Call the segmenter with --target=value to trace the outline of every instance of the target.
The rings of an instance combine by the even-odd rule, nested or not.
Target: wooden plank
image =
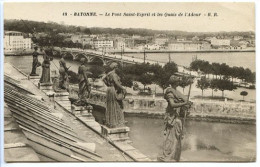
[[[36,133],[22,126],[20,126],[24,131],[26,135],[31,141],[38,142],[47,146],[52,149],[57,150],[57,151],[67,155],[69,156],[73,154],[74,155],[79,156],[77,157],[83,158],[87,161],[99,161],[102,159],[95,155],[92,155],[88,152],[78,152],[78,150],[72,147],[74,147],[73,145],[69,146],[65,144],[58,143],[51,139]],[[74,142],[73,144],[75,144]]]
[[[19,117],[15,115],[15,119],[16,118],[18,123],[20,124],[18,125],[23,125],[25,127],[34,131],[37,131],[42,134],[46,136],[48,136],[54,138],[58,140],[64,141],[64,140],[68,142],[72,142],[83,141],[78,138],[74,138],[65,134],[63,134],[57,131],[52,131],[48,129],[43,126],[40,126],[34,123],[32,123],[28,121],[28,124],[26,120],[26,119],[19,118],[20,116]]]
[[[64,137],[65,138],[66,138],[73,141],[83,141],[76,136],[76,135],[71,132],[64,130],[62,130],[58,129],[46,124],[46,123],[38,121],[35,121],[34,119],[27,115],[22,112],[18,112],[12,109],[11,110],[13,113],[14,111],[14,118],[18,120],[24,122],[37,129],[43,130],[43,128],[52,131],[52,132]]]
[[[37,109],[47,113],[50,112],[49,105],[48,107],[46,106],[42,107],[44,106],[41,106],[41,103],[36,103],[29,100],[24,97],[19,97],[21,96],[12,93],[6,92],[5,91],[5,96],[9,96],[8,97],[16,100],[22,103],[22,102],[25,103],[30,104],[30,105],[35,107],[33,108],[37,108]]]
[[[19,85],[18,84],[11,81],[9,81],[6,79],[4,79],[4,82],[8,82],[7,83],[13,85],[14,87],[18,87],[17,88],[22,90],[30,94],[34,95],[34,93],[27,89],[22,87],[23,86]],[[6,87],[7,84],[6,83],[4,85],[6,89]]]
[[[77,162],[78,160],[68,155],[62,153],[56,150],[50,148],[45,145],[44,145],[40,143],[29,140],[28,140],[30,145],[32,146],[35,151],[35,152],[43,155],[46,156],[51,157],[49,158],[56,160],[54,161],[67,162]]]
[[[29,106],[25,107],[25,105],[21,105],[20,103],[18,104],[10,100],[6,99],[4,100],[7,101],[7,104],[13,104],[11,105],[7,105],[11,108],[14,108],[20,111],[21,111],[21,109],[23,109],[23,111],[28,111],[26,112],[31,114],[29,115],[37,119],[41,119],[47,122],[49,122],[60,127],[62,127],[62,129],[72,130],[71,129],[69,126],[60,121],[58,121],[50,119],[50,117],[46,116],[43,114],[42,114],[38,111],[30,108]],[[32,112],[29,110],[33,110],[33,112]],[[52,115],[52,117],[56,117],[54,116]],[[22,108],[20,109],[18,108]]]
[[[14,112],[20,116],[26,117],[24,118],[28,120],[29,120],[37,124],[43,124],[46,128],[56,130],[58,130],[64,133],[74,137],[77,137],[75,132],[73,132],[70,128],[69,130],[64,128],[61,126],[58,127],[54,124],[52,124],[47,121],[43,120],[38,117],[33,116],[33,114],[31,114],[31,113],[18,108],[9,107],[11,108],[9,109],[13,112]]]
[[[81,154],[86,154],[81,150],[89,152],[94,155],[97,156],[101,157],[98,154],[94,153],[92,153],[92,151],[86,148],[81,146],[76,143],[75,142],[72,146],[71,143],[71,141],[66,140],[68,141],[63,140],[58,136],[55,137],[52,133],[51,136],[49,136],[45,133],[44,135],[44,131],[40,130],[39,130],[36,132],[44,136],[49,137],[50,137],[57,142],[59,142],[59,144],[63,143],[64,144],[68,144],[70,148],[71,146],[75,147],[70,149],[77,150],[79,152],[83,153]],[[21,120],[17,120],[17,122],[19,122],[20,125],[26,127],[26,128],[32,130],[30,131],[35,131],[35,129],[33,129],[29,126],[31,125],[25,125],[27,124],[23,122],[22,124],[20,121]],[[78,141],[80,142],[83,140],[79,141],[81,140],[77,140],[78,143]],[[14,116],[16,117],[15,114]]]
[[[28,95],[25,95],[18,92],[12,89],[8,90],[8,88],[4,88],[6,89],[4,90],[6,94],[7,93],[12,94],[18,97],[23,98],[33,103],[34,104],[35,104],[44,108],[48,109],[48,106],[46,105],[41,101]]]
[[[9,144],[4,144],[4,149],[17,148],[21,147],[25,147],[28,146],[24,143],[7,143]]]

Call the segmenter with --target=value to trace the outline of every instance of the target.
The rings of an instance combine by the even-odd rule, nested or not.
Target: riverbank
[[[256,119],[252,118],[248,118],[232,117],[219,116],[203,115],[198,115],[192,114],[188,116],[187,116],[186,120],[201,121],[221,123],[241,124],[246,124],[255,125],[256,123]],[[159,119],[163,119],[165,115],[165,113],[158,112],[140,111],[125,111],[125,116],[128,117],[139,117],[148,118]]]
[[[124,53],[144,53],[142,54],[147,53],[204,53],[225,52],[255,52],[255,49],[250,49],[246,50],[248,49],[240,50],[223,50],[219,49],[203,50],[144,50],[146,51],[142,50],[137,50],[137,49],[135,50],[124,50]],[[107,53],[120,53],[121,55],[122,51],[120,50],[106,50]]]
[[[256,108],[255,103],[239,102],[232,102],[204,100],[195,99],[197,100],[190,100],[194,103],[190,109],[190,114],[187,119],[199,121],[220,122],[230,123],[251,124],[256,124]],[[154,99],[150,98],[142,99],[141,97],[137,97],[131,96],[126,98],[123,102],[124,106],[124,111],[126,115],[137,116],[151,118],[163,118],[167,107],[167,102],[163,99]],[[98,106],[105,108],[105,102],[106,96],[104,92],[93,90],[88,101],[91,105]],[[77,87],[72,88],[72,86],[70,90],[70,95],[76,98],[77,94]]]
[[[4,56],[21,56],[30,55],[35,51],[33,50],[27,50],[25,51],[16,51],[8,52],[4,52]]]

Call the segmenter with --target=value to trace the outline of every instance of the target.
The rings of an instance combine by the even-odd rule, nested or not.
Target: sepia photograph
[[[255,2],[94,2],[5,2],[3,4],[3,54],[3,104],[4,128],[3,138],[5,163],[46,162],[169,162],[256,162],[256,81]]]

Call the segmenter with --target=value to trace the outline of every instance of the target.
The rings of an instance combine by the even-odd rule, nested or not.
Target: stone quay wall
[[[227,101],[228,102],[222,101],[200,100],[191,100],[193,104],[190,111],[189,119],[202,120],[214,121],[223,122],[231,122],[235,123],[240,122],[251,123],[255,123],[256,115],[256,104],[254,103],[239,102]],[[136,96],[127,96],[125,100],[123,101],[124,105],[124,112],[128,115],[142,116],[149,117],[156,117],[163,118],[167,104],[166,100],[159,98],[146,97]],[[100,91],[92,90],[88,102],[92,104],[100,106],[105,107],[106,103],[106,93]],[[70,92],[70,96],[77,96],[77,88],[74,87]]]

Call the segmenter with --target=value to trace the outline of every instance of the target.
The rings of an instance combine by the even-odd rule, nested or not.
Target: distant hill
[[[65,33],[72,33],[95,34],[116,34],[120,35],[123,34],[132,36],[133,35],[148,36],[152,36],[160,34],[163,34],[169,36],[181,36],[185,37],[202,36],[233,36],[237,35],[245,37],[251,37],[249,36],[256,34],[252,31],[248,32],[209,32],[208,33],[202,32],[193,32],[177,31],[155,30],[148,29],[132,28],[125,29],[121,28],[110,28],[92,27],[88,27],[69,25],[57,24],[59,23],[52,22],[44,23],[46,22],[41,22],[25,20],[4,20],[4,30],[20,31],[21,32],[28,33],[32,33],[33,31],[38,32],[51,32],[54,28],[59,34],[60,32]]]

